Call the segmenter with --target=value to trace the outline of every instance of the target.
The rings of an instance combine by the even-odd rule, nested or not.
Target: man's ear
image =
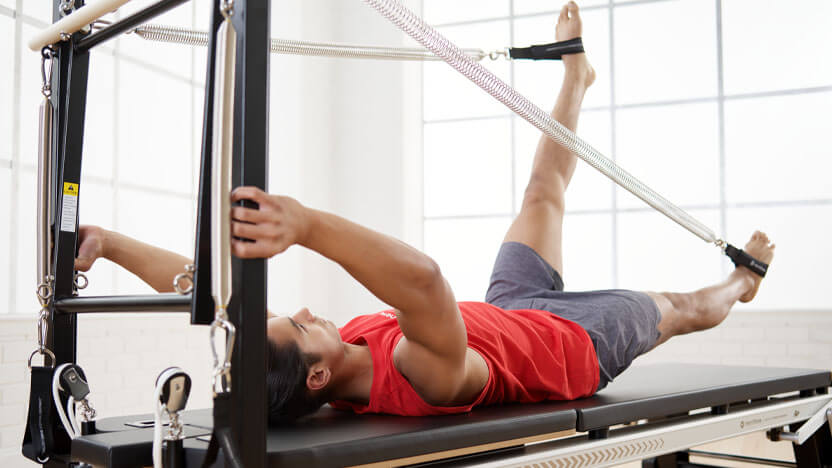
[[[328,367],[320,366],[315,366],[310,368],[306,383],[309,390],[316,391],[325,388],[329,382],[331,377],[331,371]]]

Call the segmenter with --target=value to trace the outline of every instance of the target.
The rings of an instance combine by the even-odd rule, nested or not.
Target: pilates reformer
[[[291,427],[266,428],[265,363],[265,330],[262,323],[243,319],[242,310],[262,310],[265,319],[266,261],[233,259],[229,253],[228,194],[233,185],[251,185],[266,189],[268,52],[269,48],[269,0],[223,0],[214,4],[209,32],[184,42],[209,45],[194,265],[176,282],[179,293],[147,296],[77,297],[87,280],[73,269],[77,239],[79,187],[90,49],[127,31],[149,35],[153,30],[143,24],[186,0],[163,0],[121,20],[99,28],[91,26],[101,17],[129,0],[55,0],[52,25],[32,38],[30,47],[42,53],[44,86],[39,153],[38,230],[38,347],[29,358],[32,377],[29,418],[23,448],[25,456],[48,466],[76,463],[109,466],[144,466],[164,459],[163,466],[320,466],[433,464],[499,466],[605,466],[644,458],[647,466],[696,466],[688,463],[691,446],[766,429],[771,439],[793,442],[797,467],[832,465],[830,371],[712,366],[658,366],[632,369],[595,397],[579,401],[483,408],[464,415],[428,418],[351,415],[327,408]],[[192,324],[211,325],[212,338],[217,330],[225,332],[225,352],[214,351],[214,410],[182,411],[190,386],[178,370],[165,371],[157,384],[156,415],[94,420],[95,414],[86,411],[86,424],[57,425],[55,410],[85,399],[89,389],[71,384],[84,375],[76,365],[77,313],[190,312]],[[625,188],[702,239],[721,248],[734,261],[763,275],[768,267],[718,238],[711,230],[624,171],[473,61],[492,54],[460,50],[393,0],[365,0],[426,47],[422,50],[294,43],[288,46],[317,48],[286,53],[369,58],[373,54],[400,54],[399,59],[441,58],[534,125]],[[163,454],[158,453],[161,411],[168,413],[169,431]],[[42,367],[31,364],[36,354],[43,357]],[[532,58],[541,51],[516,52],[532,56],[507,58]],[[188,289],[178,288],[183,277],[191,283]],[[151,431],[145,420],[157,420]],[[77,377],[62,377],[74,369]]]

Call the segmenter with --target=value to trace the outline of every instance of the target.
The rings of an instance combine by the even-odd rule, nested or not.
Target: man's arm
[[[332,214],[307,208],[289,197],[272,196],[254,187],[241,187],[232,194],[232,201],[248,199],[259,203],[259,209],[233,207],[232,235],[256,241],[232,241],[232,251],[240,258],[270,257],[285,250],[293,244],[302,245],[336,262],[378,298],[396,309],[399,323],[407,341],[398,352],[406,356],[399,364],[410,369],[417,354],[420,361],[406,374],[420,393],[435,401],[454,399],[463,381],[467,341],[465,328],[451,289],[435,262],[431,258],[402,242]],[[443,379],[436,379],[435,375],[444,375]]]
[[[78,256],[75,262],[76,269],[83,271],[88,271],[97,258],[105,258],[121,266],[137,276],[158,292],[173,292],[173,280],[176,275],[185,271],[185,265],[192,263],[188,258],[166,250],[139,241],[115,232],[105,230],[95,226],[81,226],[79,233],[80,246]]]

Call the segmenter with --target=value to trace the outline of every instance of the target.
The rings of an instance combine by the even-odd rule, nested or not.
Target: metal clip
[[[80,290],[85,289],[89,285],[89,281],[87,277],[83,273],[79,272],[75,272],[74,279],[74,285],[76,289]]]
[[[229,392],[231,389],[231,359],[234,346],[236,331],[234,326],[227,318],[224,309],[220,309],[217,313],[214,320],[211,325],[210,332],[211,349],[213,360],[212,388],[215,394],[223,392]],[[222,364],[221,365],[216,348],[215,336],[217,328],[222,328],[225,332],[225,352]]]
[[[179,274],[174,277],[173,284],[174,290],[179,294],[183,295],[191,293],[193,290],[193,275],[195,271],[195,264],[189,264],[185,266],[185,272]],[[179,284],[184,281],[187,283],[187,286],[183,288]]]
[[[220,0],[220,11],[225,18],[228,19],[233,15],[234,0]]]
[[[504,49],[500,50],[495,50],[488,53],[488,56],[490,60],[494,61],[498,60],[501,56],[507,60],[510,56],[508,47]]]
[[[41,52],[42,60],[41,66],[42,76],[42,94],[48,98],[51,96],[51,89],[52,71],[54,52],[49,46],[43,48]]]
[[[74,0],[61,0],[59,7],[60,12],[62,17],[64,17],[72,13],[75,9]]]

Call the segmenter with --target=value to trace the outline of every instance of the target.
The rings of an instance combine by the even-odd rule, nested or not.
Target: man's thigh
[[[495,262],[485,300],[489,303],[504,308],[518,308],[509,306],[519,300],[542,296],[549,292],[563,290],[563,282],[559,273],[531,247],[523,243],[511,241],[502,244]]]

